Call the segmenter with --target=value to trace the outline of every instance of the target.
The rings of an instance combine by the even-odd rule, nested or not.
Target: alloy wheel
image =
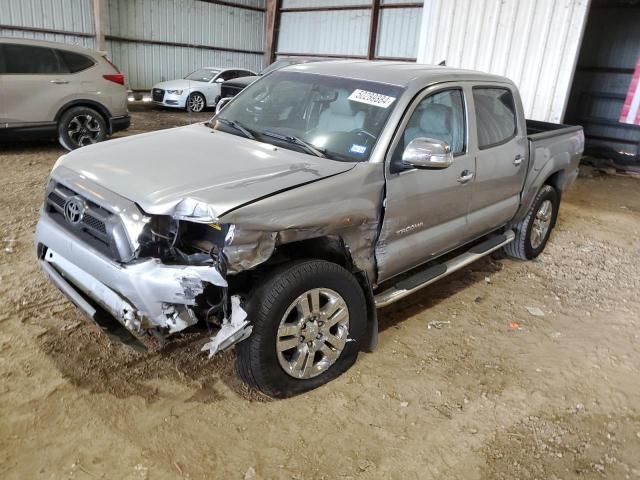
[[[279,363],[285,372],[296,379],[308,379],[319,375],[326,371],[338,360],[348,340],[349,326],[349,313],[347,305],[343,298],[335,291],[325,288],[316,288],[307,291],[295,299],[287,309],[277,330],[276,349]]]
[[[549,200],[544,200],[540,205],[535,215],[531,229],[530,238],[532,249],[538,249],[545,239],[550,228],[553,210],[553,203]]]
[[[96,143],[98,140],[101,133],[101,127],[99,121],[92,114],[81,114],[73,117],[69,122],[67,128],[67,133],[72,142],[73,142],[80,147]]]
[[[203,110],[205,105],[204,98],[200,95],[196,94],[192,94],[188,99],[188,103],[190,111],[195,112],[199,112]]]

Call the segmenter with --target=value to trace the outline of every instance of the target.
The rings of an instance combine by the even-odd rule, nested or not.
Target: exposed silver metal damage
[[[211,337],[211,340],[202,347],[201,351],[208,352],[208,358],[212,358],[217,353],[225,350],[237,343],[249,337],[252,332],[253,327],[247,319],[247,313],[241,306],[241,298],[237,295],[231,296],[231,314],[230,318],[224,318],[220,329],[217,334]]]

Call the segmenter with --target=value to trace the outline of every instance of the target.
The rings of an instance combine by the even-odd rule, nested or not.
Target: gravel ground
[[[62,150],[55,143],[0,145],[0,305],[4,306],[0,315],[0,475],[3,479],[48,478],[160,479],[164,478],[409,479],[451,478],[456,479],[640,479],[640,351],[638,347],[640,320],[640,182],[636,179],[614,176],[581,177],[563,200],[558,225],[545,252],[534,262],[516,262],[495,254],[381,312],[380,346],[373,354],[362,354],[353,369],[326,387],[287,401],[269,401],[247,390],[233,375],[233,351],[211,361],[198,351],[203,341],[199,336],[182,336],[163,349],[142,355],[111,343],[47,282],[36,266],[32,241],[46,177]],[[175,126],[207,118],[211,113],[191,115],[136,106],[129,134]]]

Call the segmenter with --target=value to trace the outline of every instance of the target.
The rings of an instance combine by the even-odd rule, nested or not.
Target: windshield
[[[310,154],[345,161],[367,161],[388,118],[404,89],[397,86],[360,80],[297,72],[276,71],[246,88],[213,119],[213,128]]]
[[[204,82],[210,82],[216,75],[220,73],[220,70],[216,69],[205,68],[194,71],[184,79],[195,81]]]

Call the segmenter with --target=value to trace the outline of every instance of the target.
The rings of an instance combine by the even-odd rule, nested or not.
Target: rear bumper
[[[111,127],[111,132],[114,133],[129,128],[131,121],[129,114],[124,116],[112,117],[110,121]]]

